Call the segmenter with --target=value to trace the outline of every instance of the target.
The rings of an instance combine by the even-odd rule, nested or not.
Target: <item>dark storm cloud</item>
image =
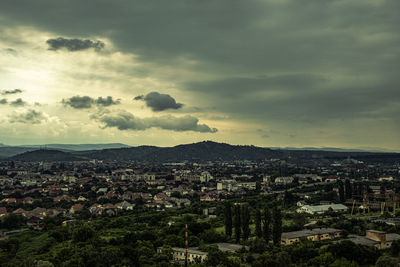
[[[191,91],[197,91],[199,98],[206,99],[218,105],[218,110],[225,113],[232,114],[237,118],[258,121],[264,120],[288,123],[297,124],[305,122],[314,123],[326,123],[333,119],[345,120],[368,116],[371,112],[396,105],[400,100],[397,83],[392,81],[360,82],[350,81],[339,87],[334,86],[336,81],[317,76],[302,75],[292,79],[287,79],[283,82],[278,82],[284,77],[260,78],[243,78],[233,77],[229,79],[187,83],[184,87]],[[396,109],[392,109],[385,116],[394,118]],[[214,99],[209,97],[212,93],[218,101],[213,102]],[[380,88],[378,94],[376,88]]]
[[[23,90],[19,89],[13,89],[11,90],[1,90],[0,93],[2,95],[7,95],[18,94],[23,92]]]
[[[90,48],[94,48],[97,52],[104,48],[105,44],[103,42],[99,41],[94,41],[86,39],[87,40],[75,39],[68,39],[61,37],[60,37],[56,39],[50,39],[45,42],[49,45],[49,50],[58,50],[64,48],[65,48],[69,51],[76,51],[85,50]]]
[[[96,99],[92,98],[88,96],[74,96],[72,97],[67,99],[63,99],[62,102],[65,106],[69,106],[76,109],[88,109],[92,107],[93,105],[105,107],[109,106],[114,105],[120,104],[120,99],[114,100],[112,96],[107,96],[106,98],[100,97]]]
[[[216,80],[188,82],[183,85],[186,89],[204,94],[212,94],[219,95],[222,97],[230,97],[235,98],[244,95],[248,95],[253,93],[284,92],[288,92],[306,90],[324,85],[328,80],[322,76],[310,74],[284,74],[286,75],[281,75],[258,77],[232,77]]]
[[[8,103],[8,100],[4,98],[2,99],[0,99],[0,104],[2,104],[3,105]]]
[[[134,100],[143,100],[146,102],[146,106],[150,108],[154,111],[163,111],[169,109],[178,109],[182,108],[183,104],[179,103],[177,103],[175,99],[169,95],[167,94],[161,94],[157,92],[151,92],[144,96],[140,95],[135,97]]]
[[[110,96],[105,97],[107,98],[100,97],[94,101],[95,104],[106,107],[108,106],[120,104],[120,100],[119,99],[115,100]]]
[[[217,128],[211,128],[205,124],[200,124],[198,119],[192,116],[188,115],[181,117],[176,117],[168,115],[159,117],[141,118],[136,117],[130,113],[125,111],[121,111],[117,113],[108,113],[100,114],[92,116],[92,118],[97,120],[103,124],[105,128],[110,127],[114,127],[120,130],[145,130],[151,128],[157,128],[181,132],[186,131],[192,131],[206,133],[213,133],[217,132]]]
[[[143,100],[144,96],[145,95],[141,95],[134,97],[134,100]]]
[[[191,75],[180,77],[182,95],[208,106],[216,107],[215,112],[226,114],[233,120],[237,119],[250,120],[262,124],[272,121],[288,127],[315,128],[315,122],[328,124],[335,120],[347,122],[368,117],[379,116],[389,122],[398,121],[400,92],[398,88],[398,71],[400,67],[400,37],[398,27],[400,23],[400,0],[375,1],[371,0],[342,1],[338,0],[327,1],[313,0],[304,1],[290,0],[256,0],[238,1],[234,0],[204,1],[193,0],[181,1],[129,1],[117,0],[110,3],[105,1],[51,0],[33,1],[21,0],[17,6],[13,0],[5,0],[1,2],[0,17],[4,18],[0,27],[26,25],[65,36],[101,36],[110,40],[115,48],[121,51],[134,54],[140,62],[187,70]]]
[[[25,106],[27,103],[20,98],[19,98],[15,100],[11,102],[10,101],[10,105],[17,107]]]
[[[46,118],[42,112],[31,109],[30,109],[25,112],[21,113],[16,113],[9,116],[9,122],[12,123],[16,123],[35,124],[39,124],[44,120],[46,120]]]
[[[76,109],[87,109],[92,107],[94,101],[91,97],[87,96],[74,96],[68,99],[63,99],[62,102],[64,105],[69,106]]]

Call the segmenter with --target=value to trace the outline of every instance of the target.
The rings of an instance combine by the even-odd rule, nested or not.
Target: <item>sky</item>
[[[249,144],[268,147],[313,147],[380,148],[400,151],[400,29],[400,0],[245,0],[112,0],[1,0],[0,6],[0,143],[11,145],[55,143],[123,143],[131,145],[152,145],[167,146],[209,140],[234,144]]]

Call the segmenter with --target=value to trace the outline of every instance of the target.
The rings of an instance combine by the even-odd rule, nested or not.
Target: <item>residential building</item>
[[[317,241],[330,240],[334,239],[339,238],[342,236],[342,230],[331,228],[318,228],[310,230],[305,230],[289,232],[282,233],[281,240],[281,244],[285,245],[289,245],[300,241],[300,239],[305,238],[312,241]]]

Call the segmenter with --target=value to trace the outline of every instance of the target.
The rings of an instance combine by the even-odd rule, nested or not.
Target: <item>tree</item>
[[[5,228],[9,230],[18,228],[25,224],[26,219],[20,215],[16,215],[16,214],[11,213],[9,214],[3,218],[3,222],[1,223],[0,221],[0,228]]]
[[[263,237],[262,236],[262,229],[261,222],[262,218],[261,217],[261,213],[260,209],[256,209],[255,224],[256,230],[255,228],[256,234],[256,236],[259,238]]]
[[[235,214],[234,221],[235,233],[235,237],[236,243],[239,243],[241,235],[241,226],[240,209],[240,205],[235,205]]]
[[[398,266],[397,258],[392,257],[384,255],[380,257],[379,257],[377,261],[375,266],[378,267],[394,267]]]
[[[340,179],[338,182],[339,197],[339,201],[342,203],[345,202],[345,198],[344,187],[343,183]]]
[[[243,239],[246,241],[248,238],[250,234],[250,214],[248,205],[243,205],[241,211],[242,209],[241,221],[242,225]]]
[[[208,254],[207,257],[206,262],[205,262],[207,266],[226,266],[227,260],[226,254],[217,248],[212,246],[209,246],[207,250]]]
[[[231,203],[227,201],[226,200],[225,207],[225,234],[230,237],[232,236],[232,210]]]
[[[298,213],[296,212],[293,216],[293,224],[296,229],[299,230],[303,229],[303,228],[307,221],[307,218],[305,214],[303,213]]]
[[[274,245],[279,245],[280,243],[282,231],[282,217],[280,209],[279,210],[276,206],[273,210],[273,218],[272,233],[272,237]]]
[[[352,189],[351,184],[349,179],[346,179],[345,184],[345,195],[346,199],[351,199],[352,197]]]
[[[95,232],[93,228],[89,225],[86,223],[82,225],[80,225],[74,226],[74,228],[72,232],[72,238],[74,242],[85,242],[94,237],[95,236]]]
[[[260,181],[257,181],[256,184],[256,192],[260,192],[261,190],[261,185]]]
[[[263,220],[263,230],[262,232],[264,240],[268,243],[270,239],[271,231],[271,215],[269,210],[266,206],[264,209]]]

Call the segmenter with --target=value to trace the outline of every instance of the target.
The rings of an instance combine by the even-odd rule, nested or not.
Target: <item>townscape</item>
[[[117,0],[0,0],[0,267],[336,267],[400,267],[400,47],[399,22],[400,0]]]
[[[400,164],[398,155],[377,154],[373,157],[357,154],[339,153],[336,158],[317,156],[312,152],[304,152],[310,156],[295,157],[267,158],[256,160],[187,160],[175,162],[101,160],[95,159],[77,161],[40,161],[45,150],[32,151],[39,159],[26,161],[5,159],[0,163],[0,258],[3,266],[179,266],[185,263],[197,266],[396,266],[400,250]],[[206,143],[210,153],[214,153],[214,143]],[[236,146],[230,146],[234,154]]]

